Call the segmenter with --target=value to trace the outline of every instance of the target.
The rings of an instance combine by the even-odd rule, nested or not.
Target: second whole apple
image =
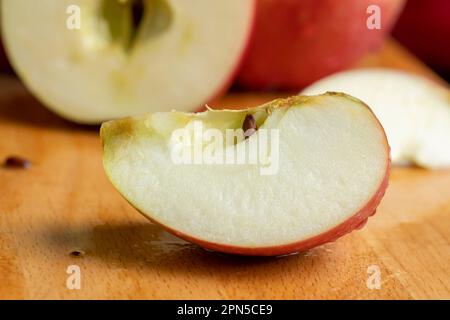
[[[255,28],[250,41],[250,46],[238,77],[239,86],[252,89],[300,89],[323,77],[335,72],[349,67],[369,51],[377,48],[388,34],[402,9],[406,0],[258,0],[257,4]],[[368,28],[368,20],[374,18],[379,13],[380,29]]]

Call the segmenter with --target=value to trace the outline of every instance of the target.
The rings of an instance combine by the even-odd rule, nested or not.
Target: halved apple
[[[359,100],[341,93],[329,93],[321,96],[301,96],[277,100],[256,108],[238,111],[225,110],[217,111],[210,110],[195,114],[178,112],[158,113],[104,123],[101,128],[104,153],[104,168],[111,182],[127,200],[147,217],[179,237],[209,249],[233,254],[271,256],[302,251],[332,241],[361,226],[374,213],[387,187],[390,168],[389,147],[383,128],[369,108]],[[180,129],[190,131],[195,123],[200,124],[205,129],[215,128],[220,132],[248,127],[254,130],[248,138],[219,146],[225,155],[230,150],[251,150],[251,145],[269,131],[278,132],[278,144],[270,143],[271,152],[278,152],[278,169],[263,175],[260,168],[272,165],[274,158],[255,163],[178,163],[171,157],[178,140],[174,142],[173,133]],[[196,143],[185,143],[184,148],[196,148]],[[208,141],[200,139],[195,141],[208,145]]]
[[[302,94],[319,94],[328,91],[341,91],[352,95],[368,103],[386,130],[392,149],[392,160],[394,164],[413,164],[432,169],[450,167],[450,91],[446,88],[424,78],[401,71],[379,68],[361,69],[341,72],[325,78],[304,89]]]
[[[192,1],[172,0],[2,0],[2,28],[7,51],[14,67],[31,91],[39,97],[49,108],[68,119],[83,123],[97,123],[110,119],[157,111],[168,111],[175,107],[180,110],[194,110],[227,88],[231,81],[247,45],[253,24],[254,0],[198,0]],[[80,29],[76,28],[76,21],[80,21]]]

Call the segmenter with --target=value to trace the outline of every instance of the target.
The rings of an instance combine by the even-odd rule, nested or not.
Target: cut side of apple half
[[[387,187],[390,168],[389,147],[383,128],[369,108],[361,101],[341,93],[330,93],[319,96],[301,96],[276,100],[260,107],[244,110],[210,110],[200,113],[185,113],[179,112],[157,113],[103,123],[101,130],[104,153],[104,167],[107,175],[115,187],[130,203],[147,217],[178,237],[212,250],[233,254],[270,256],[287,254],[305,250],[334,240],[363,225],[375,211]],[[225,151],[242,149],[250,152],[252,144],[268,132],[278,132],[277,143],[270,143],[270,161],[235,163],[178,163],[173,160],[173,151],[179,141],[173,139],[173,133],[180,129],[190,132],[194,123],[201,124],[205,131],[212,128],[222,132],[245,127],[252,118],[254,132],[247,138],[217,145]],[[274,152],[277,152],[278,166],[271,174],[262,174],[261,168],[274,164]],[[191,139],[206,145],[214,140],[196,140],[192,134]],[[196,143],[184,143],[185,149],[196,148]]]
[[[330,91],[343,91],[367,102],[381,122],[387,133],[392,150],[392,160],[395,165],[413,164],[431,169],[450,167],[450,90],[422,77],[401,71],[379,68],[361,69],[342,72],[332,75],[317,82],[304,90],[301,94],[318,94]]]
[[[106,120],[156,111],[168,111],[174,108],[185,111],[195,110],[226,89],[231,82],[246,48],[253,24],[255,0],[198,0],[192,1],[174,0],[4,0],[0,3],[2,7],[2,28],[7,51],[14,67],[29,89],[52,110],[70,120],[82,123],[99,123]]]

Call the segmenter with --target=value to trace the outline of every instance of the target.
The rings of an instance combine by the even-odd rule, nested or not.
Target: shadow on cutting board
[[[95,259],[108,265],[126,268],[149,268],[156,269],[160,272],[179,272],[193,274],[207,274],[219,268],[221,272],[246,273],[259,267],[270,268],[281,268],[285,270],[291,266],[298,268],[302,262],[320,264],[325,263],[326,254],[322,254],[318,251],[329,251],[326,246],[302,253],[285,257],[248,257],[229,255],[208,251],[171,235],[152,223],[134,223],[130,224],[108,224],[89,227],[81,227],[69,229],[57,228],[46,230],[46,238],[50,240],[48,244],[58,250],[63,250],[70,256],[74,251],[83,253],[76,258],[85,259]]]

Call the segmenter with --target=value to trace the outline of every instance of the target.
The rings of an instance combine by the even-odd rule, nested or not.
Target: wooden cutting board
[[[210,299],[247,298],[265,299],[272,298],[341,298],[348,299],[389,298],[411,299],[430,298],[450,298],[450,171],[427,171],[415,168],[397,168],[393,170],[389,189],[376,215],[363,230],[351,234],[334,243],[298,255],[281,258],[249,258],[228,256],[209,252],[171,236],[146,220],[122,199],[105,177],[102,167],[98,127],[81,127],[66,122],[44,109],[14,78],[2,77],[0,83],[0,161],[9,155],[20,155],[33,161],[29,171],[0,168],[0,298],[157,298],[206,298]],[[378,52],[364,59],[360,66],[383,66],[409,70],[440,81],[433,73],[393,42],[389,42]],[[256,105],[289,93],[256,94],[252,93],[233,93],[216,102],[216,106],[242,107]],[[81,289],[68,289],[67,284],[69,266],[78,266]],[[381,286],[376,283],[378,274]]]

